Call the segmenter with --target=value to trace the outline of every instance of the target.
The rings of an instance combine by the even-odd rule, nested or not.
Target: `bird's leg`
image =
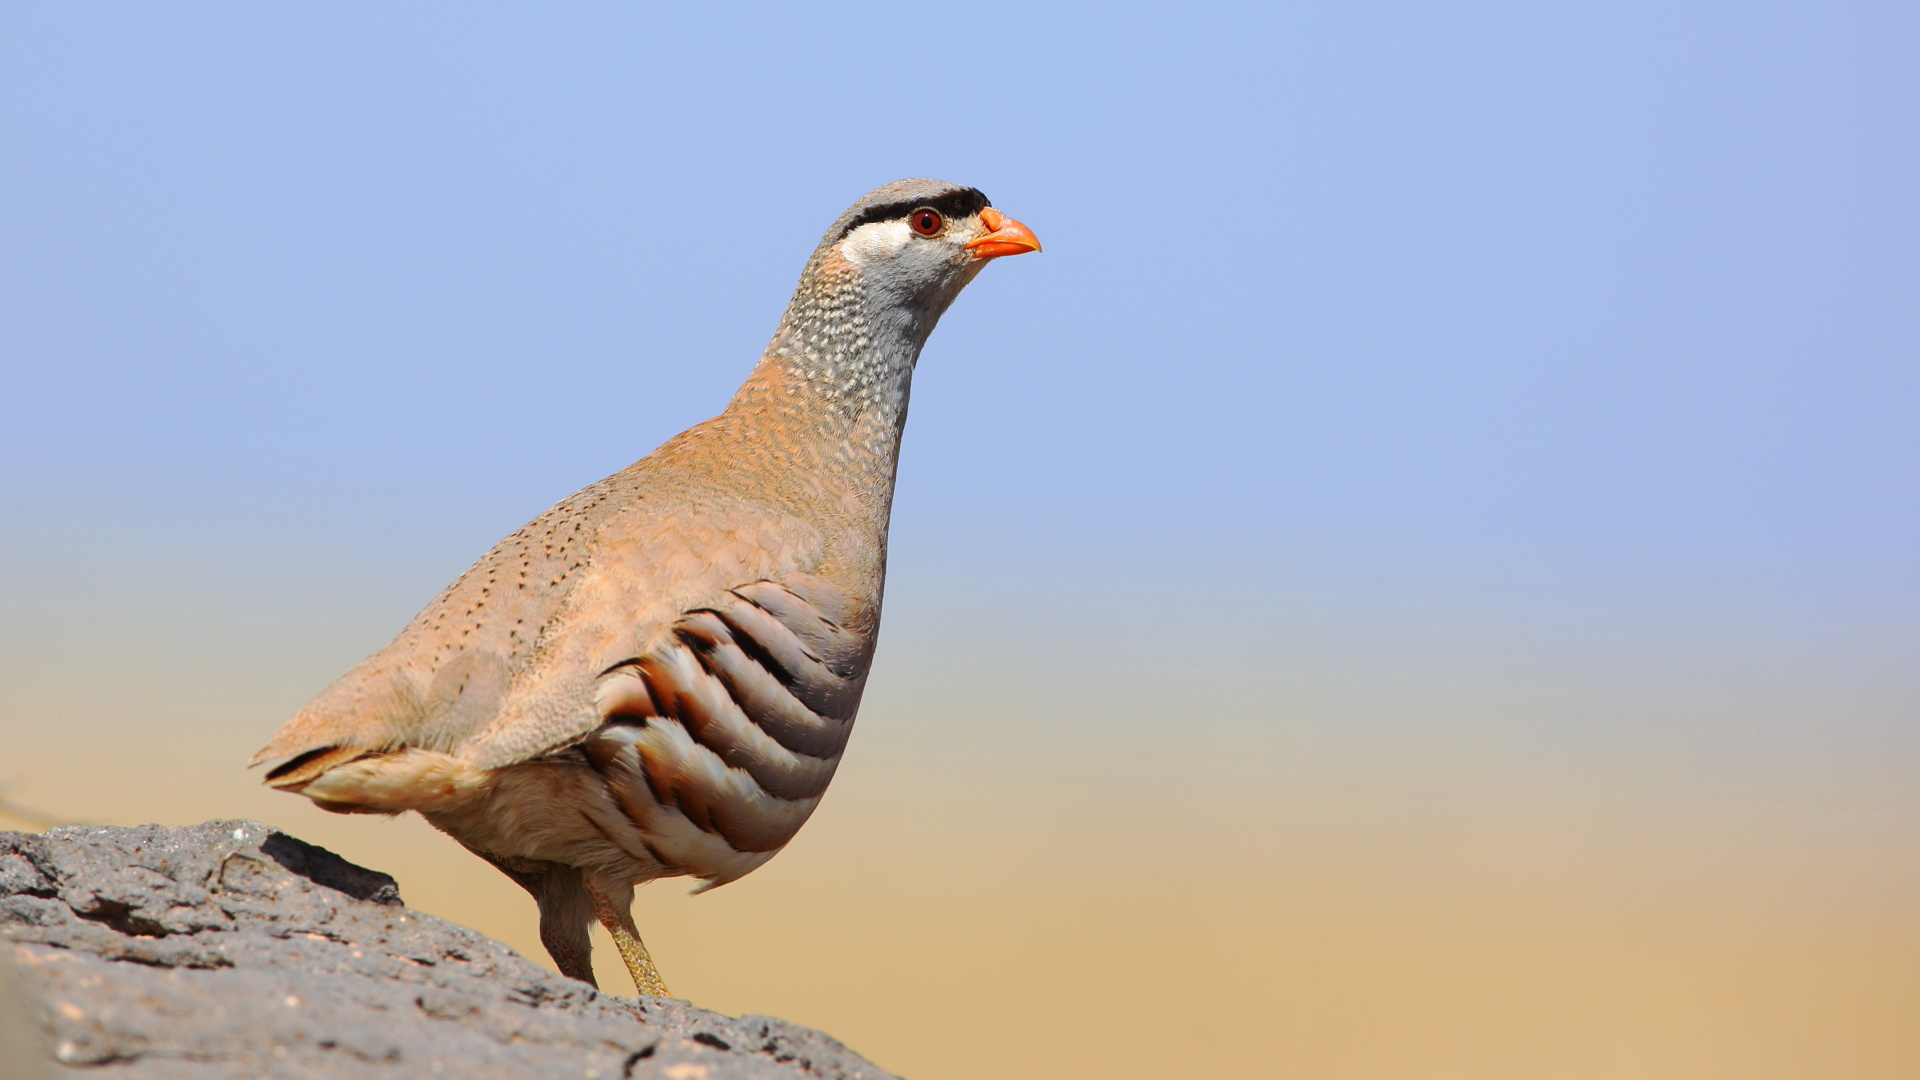
[[[615,884],[604,879],[589,876],[585,882],[585,889],[591,900],[594,913],[602,925],[608,930],[640,993],[663,997],[671,997],[633,923],[630,910],[633,889],[630,884]]]
[[[590,919],[599,911],[584,885],[584,873],[580,868],[555,862],[507,858],[469,848],[494,865],[532,895],[538,905],[541,941],[562,974],[598,988],[591,961]]]
[[[554,863],[556,870],[549,878],[546,891],[536,894],[540,917],[540,938],[562,974],[598,988],[591,961],[591,940],[587,932],[591,901],[584,887],[582,870]]]

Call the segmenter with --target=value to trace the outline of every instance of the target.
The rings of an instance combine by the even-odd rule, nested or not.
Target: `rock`
[[[45,1080],[52,1070],[41,1050],[39,1034],[28,1019],[28,1006],[18,991],[8,957],[0,952],[0,1080]]]
[[[111,1064],[115,1078],[224,1077],[664,1077],[673,1080],[882,1080],[891,1076],[823,1034],[767,1017],[730,1018],[675,999],[613,997],[544,969],[479,933],[403,906],[394,880],[253,821],[215,821],[192,827],[61,827],[39,834],[0,832],[0,924],[29,1015],[45,1037],[54,1075]]]

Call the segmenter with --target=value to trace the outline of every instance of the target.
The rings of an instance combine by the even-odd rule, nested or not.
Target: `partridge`
[[[874,189],[840,215],[811,255],[768,348],[722,413],[681,433],[639,461],[561,501],[489,550],[386,645],[326,688],[282,726],[252,763],[276,762],[264,782],[339,813],[418,813],[527,890],[538,903],[541,941],[563,974],[592,983],[590,921],[608,928],[641,993],[667,994],[629,913],[636,884],[685,875],[709,888],[736,880],[774,857],[814,811],[837,768],[862,696],[879,628],[889,517],[911,377],[925,340],[958,293],[993,258],[1041,249],[1031,230],[994,209],[976,188],[911,178]]]

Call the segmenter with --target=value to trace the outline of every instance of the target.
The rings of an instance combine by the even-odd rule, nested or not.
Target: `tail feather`
[[[382,754],[350,746],[329,746],[302,753],[270,772],[264,782],[278,789],[304,795],[326,810],[345,813],[399,813],[409,810],[440,810],[450,808],[476,793],[487,783],[488,773],[450,755],[414,747]]]
[[[365,749],[351,746],[331,745],[323,746],[300,753],[272,769],[264,778],[263,783],[280,790],[299,792],[315,779],[331,769],[369,753]]]
[[[487,782],[488,774],[457,758],[441,752],[412,748],[398,752],[359,758],[328,770],[306,784],[301,793],[318,802],[341,803],[376,812],[448,809],[476,793]]]

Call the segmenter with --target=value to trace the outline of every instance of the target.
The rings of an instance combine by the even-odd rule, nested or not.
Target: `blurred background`
[[[500,535],[721,407],[761,349],[818,234],[862,191],[903,175],[973,183],[1044,239],[1045,254],[994,264],[952,309],[922,359],[896,503],[885,634],[852,751],[819,815],[769,867],[700,898],[672,880],[643,889],[636,916],[671,986],[702,1005],[814,1024],[912,1078],[1211,1075],[1334,1078],[1911,1078],[1920,1067],[1920,150],[1912,5],[1829,3],[812,6],[8,4],[0,54],[0,762],[11,827],[257,817],[397,876],[410,903],[496,935],[542,963],[530,900],[421,821],[333,817],[260,787],[244,761],[301,702],[378,645]]]

